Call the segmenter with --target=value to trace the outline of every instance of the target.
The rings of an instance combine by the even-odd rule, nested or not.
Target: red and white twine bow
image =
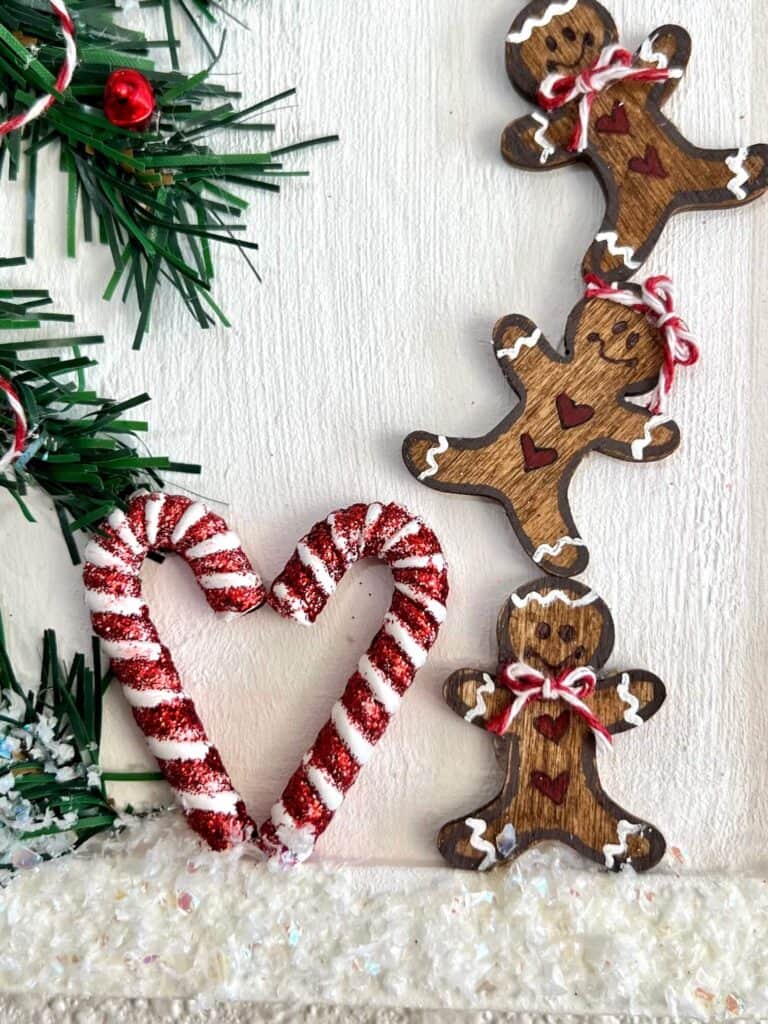
[[[18,395],[12,385],[6,380],[0,377],[0,390],[4,393],[14,418],[13,434],[10,445],[6,451],[0,455],[0,473],[4,472],[23,452],[28,433],[27,419],[21,402]]]
[[[590,667],[582,667],[564,671],[554,678],[548,678],[524,662],[504,664],[499,674],[498,682],[514,694],[515,699],[508,709],[490,722],[488,730],[500,736],[506,734],[510,725],[531,702],[538,701],[562,701],[568,704],[587,724],[594,734],[598,747],[609,753],[612,749],[612,738],[610,733],[584,702],[594,694],[598,678]]]
[[[56,93],[62,93],[69,85],[72,79],[77,62],[77,53],[75,39],[75,26],[63,0],[49,0],[50,6],[57,17],[60,24],[65,45],[65,57],[55,82]],[[25,112],[15,115],[0,124],[0,137],[21,128],[46,112],[52,106],[56,99],[54,94],[40,96]]]
[[[585,298],[611,301],[642,313],[661,333],[664,339],[664,361],[657,385],[650,397],[648,407],[652,413],[657,414],[663,411],[664,401],[671,392],[677,366],[690,367],[699,361],[700,351],[686,324],[675,311],[673,285],[670,277],[658,276],[648,278],[642,286],[642,297],[629,290],[610,285],[596,275],[587,275]]]
[[[605,48],[587,70],[575,75],[553,73],[542,82],[538,97],[539,106],[548,111],[559,109],[580,97],[578,116],[573,135],[568,147],[571,152],[585,152],[589,143],[589,121],[593,105],[599,94],[610,85],[623,81],[646,82],[658,82],[681,77],[681,69],[654,67],[634,67],[634,55],[616,44]]]

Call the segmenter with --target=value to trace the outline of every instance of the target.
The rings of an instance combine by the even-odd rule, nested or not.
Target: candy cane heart
[[[165,777],[178,796],[190,826],[216,851],[253,838],[255,827],[234,787],[216,748],[209,741],[191,698],[186,694],[168,649],[162,644],[142,596],[140,570],[149,552],[176,552],[189,565],[210,606],[218,613],[244,614],[262,605],[266,593],[234,533],[229,531],[225,522],[202,504],[177,495],[144,494],[132,500],[126,512],[114,511],[99,535],[87,544],[84,582],[94,630],[100,638],[136,720]]]
[[[399,708],[402,699],[437,638],[449,590],[446,565],[438,539],[428,526],[397,504],[359,504],[333,514],[312,528],[272,587],[268,602],[278,613],[308,625],[315,621],[349,568],[360,559],[374,557],[386,563],[394,573],[395,593],[383,624],[334,707],[330,717],[259,831],[259,844],[269,858],[288,864],[305,860],[328,825]]]

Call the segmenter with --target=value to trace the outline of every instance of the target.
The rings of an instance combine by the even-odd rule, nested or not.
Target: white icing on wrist
[[[632,694],[630,688],[630,677],[628,673],[623,673],[619,684],[617,688],[617,694],[627,707],[623,715],[624,721],[634,726],[640,726],[645,723],[638,713],[640,707],[640,703],[637,697]]]
[[[603,848],[603,852],[605,860],[605,866],[611,871],[614,867],[616,862],[616,858],[626,855],[628,851],[627,841],[630,836],[639,834],[643,832],[646,826],[640,823],[633,823],[623,820],[618,823],[617,829],[618,831],[618,845],[606,844]]]
[[[653,433],[657,428],[670,422],[669,418],[663,415],[659,415],[650,418],[645,424],[644,435],[632,442],[631,451],[633,459],[637,461],[643,461],[647,448],[653,443]]]
[[[428,450],[426,456],[426,460],[428,468],[421,473],[419,477],[419,481],[423,481],[434,476],[438,473],[439,469],[438,463],[436,457],[445,453],[448,449],[449,445],[446,437],[440,436],[438,440],[438,445]]]
[[[497,357],[499,360],[506,359],[512,361],[516,360],[524,348],[530,349],[537,346],[542,337],[542,330],[537,327],[531,335],[517,339],[512,348],[505,348],[497,350]]]
[[[734,154],[726,158],[726,164],[729,170],[733,173],[734,177],[728,182],[728,189],[738,200],[742,201],[747,198],[748,192],[743,186],[749,182],[750,176],[749,172],[746,168],[745,163],[749,155],[749,151],[746,147],[742,147]]]
[[[476,690],[476,704],[466,713],[464,717],[467,722],[472,723],[477,717],[482,717],[486,714],[487,708],[484,698],[485,694],[490,695],[494,693],[496,688],[494,680],[487,674],[483,674],[483,684]]]
[[[465,823],[472,833],[469,841],[471,846],[475,849],[485,854],[484,858],[477,869],[480,871],[489,871],[497,862],[497,854],[495,846],[483,837],[488,827],[487,823],[483,819],[467,818]]]
[[[556,147],[548,137],[547,132],[550,127],[550,121],[546,116],[539,112],[534,112],[531,116],[536,123],[540,126],[534,135],[534,140],[541,149],[540,163],[544,166],[556,151]]]

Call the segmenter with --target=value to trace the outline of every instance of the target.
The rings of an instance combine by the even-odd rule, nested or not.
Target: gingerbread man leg
[[[406,438],[403,450],[404,461],[413,475],[421,482],[437,490],[483,496],[502,504],[524,549],[544,571],[560,576],[573,576],[583,572],[589,561],[588,551],[574,524],[567,496],[571,473],[562,466],[556,450],[538,447],[524,431],[515,412],[492,433],[476,440],[460,441],[423,433],[415,433]],[[536,472],[536,487],[531,487],[530,474]]]
[[[612,281],[626,280],[631,277],[640,269],[647,258],[671,213],[666,195],[659,197],[648,192],[643,178],[638,176],[625,181],[612,197],[608,193],[610,201],[604,220],[584,259],[583,269],[585,274],[596,274]],[[638,217],[638,210],[644,211]]]
[[[578,823],[574,823],[571,829],[572,839],[571,845],[610,870],[620,871],[625,864],[630,864],[638,872],[650,870],[660,862],[666,852],[666,843],[662,834],[653,825],[630,814],[615,803],[608,797],[595,776],[589,793],[590,799],[581,803]],[[590,768],[588,761],[592,762],[591,770],[596,774],[594,759],[585,752],[584,763],[586,773]]]
[[[532,845],[530,841],[520,843],[513,819],[514,793],[517,787],[516,769],[517,761],[516,742],[504,743],[508,760],[507,775],[508,781],[501,793],[488,804],[443,826],[438,834],[437,845],[441,854],[450,865],[461,870],[488,871],[502,863],[510,863]]]

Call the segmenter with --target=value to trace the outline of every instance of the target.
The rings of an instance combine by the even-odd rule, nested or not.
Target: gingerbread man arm
[[[465,669],[452,674],[446,681],[443,688],[443,696],[449,707],[465,721],[487,731],[489,723],[508,708],[512,700],[511,692],[503,687],[498,687],[492,674],[474,669]]]
[[[502,134],[501,148],[504,158],[512,165],[529,169],[544,170],[563,166],[578,159],[579,154],[571,152],[567,147],[573,135],[574,111],[568,107],[553,114],[538,111],[520,118],[507,125]]]
[[[611,436],[596,445],[596,450],[607,456],[630,462],[653,462],[662,460],[672,454],[680,445],[680,430],[676,423],[665,416],[655,416],[645,410],[622,400],[613,414]]]
[[[654,675],[643,670],[631,670],[600,680],[594,694],[590,700],[590,707],[612,735],[623,733],[644,724],[660,709],[666,698],[666,690],[660,679]]]
[[[691,37],[685,29],[677,25],[664,25],[651,33],[643,43],[636,54],[636,63],[650,67],[667,68],[675,75],[666,81],[654,84],[649,91],[648,103],[660,108],[668,100],[684,76],[690,59],[692,46]]]
[[[518,315],[510,315],[498,321],[494,328],[493,335],[494,350],[500,366],[517,397],[523,398],[528,389],[526,383],[527,378],[535,374],[541,369],[541,365],[547,361],[562,362],[563,360],[553,348],[533,321]]]

